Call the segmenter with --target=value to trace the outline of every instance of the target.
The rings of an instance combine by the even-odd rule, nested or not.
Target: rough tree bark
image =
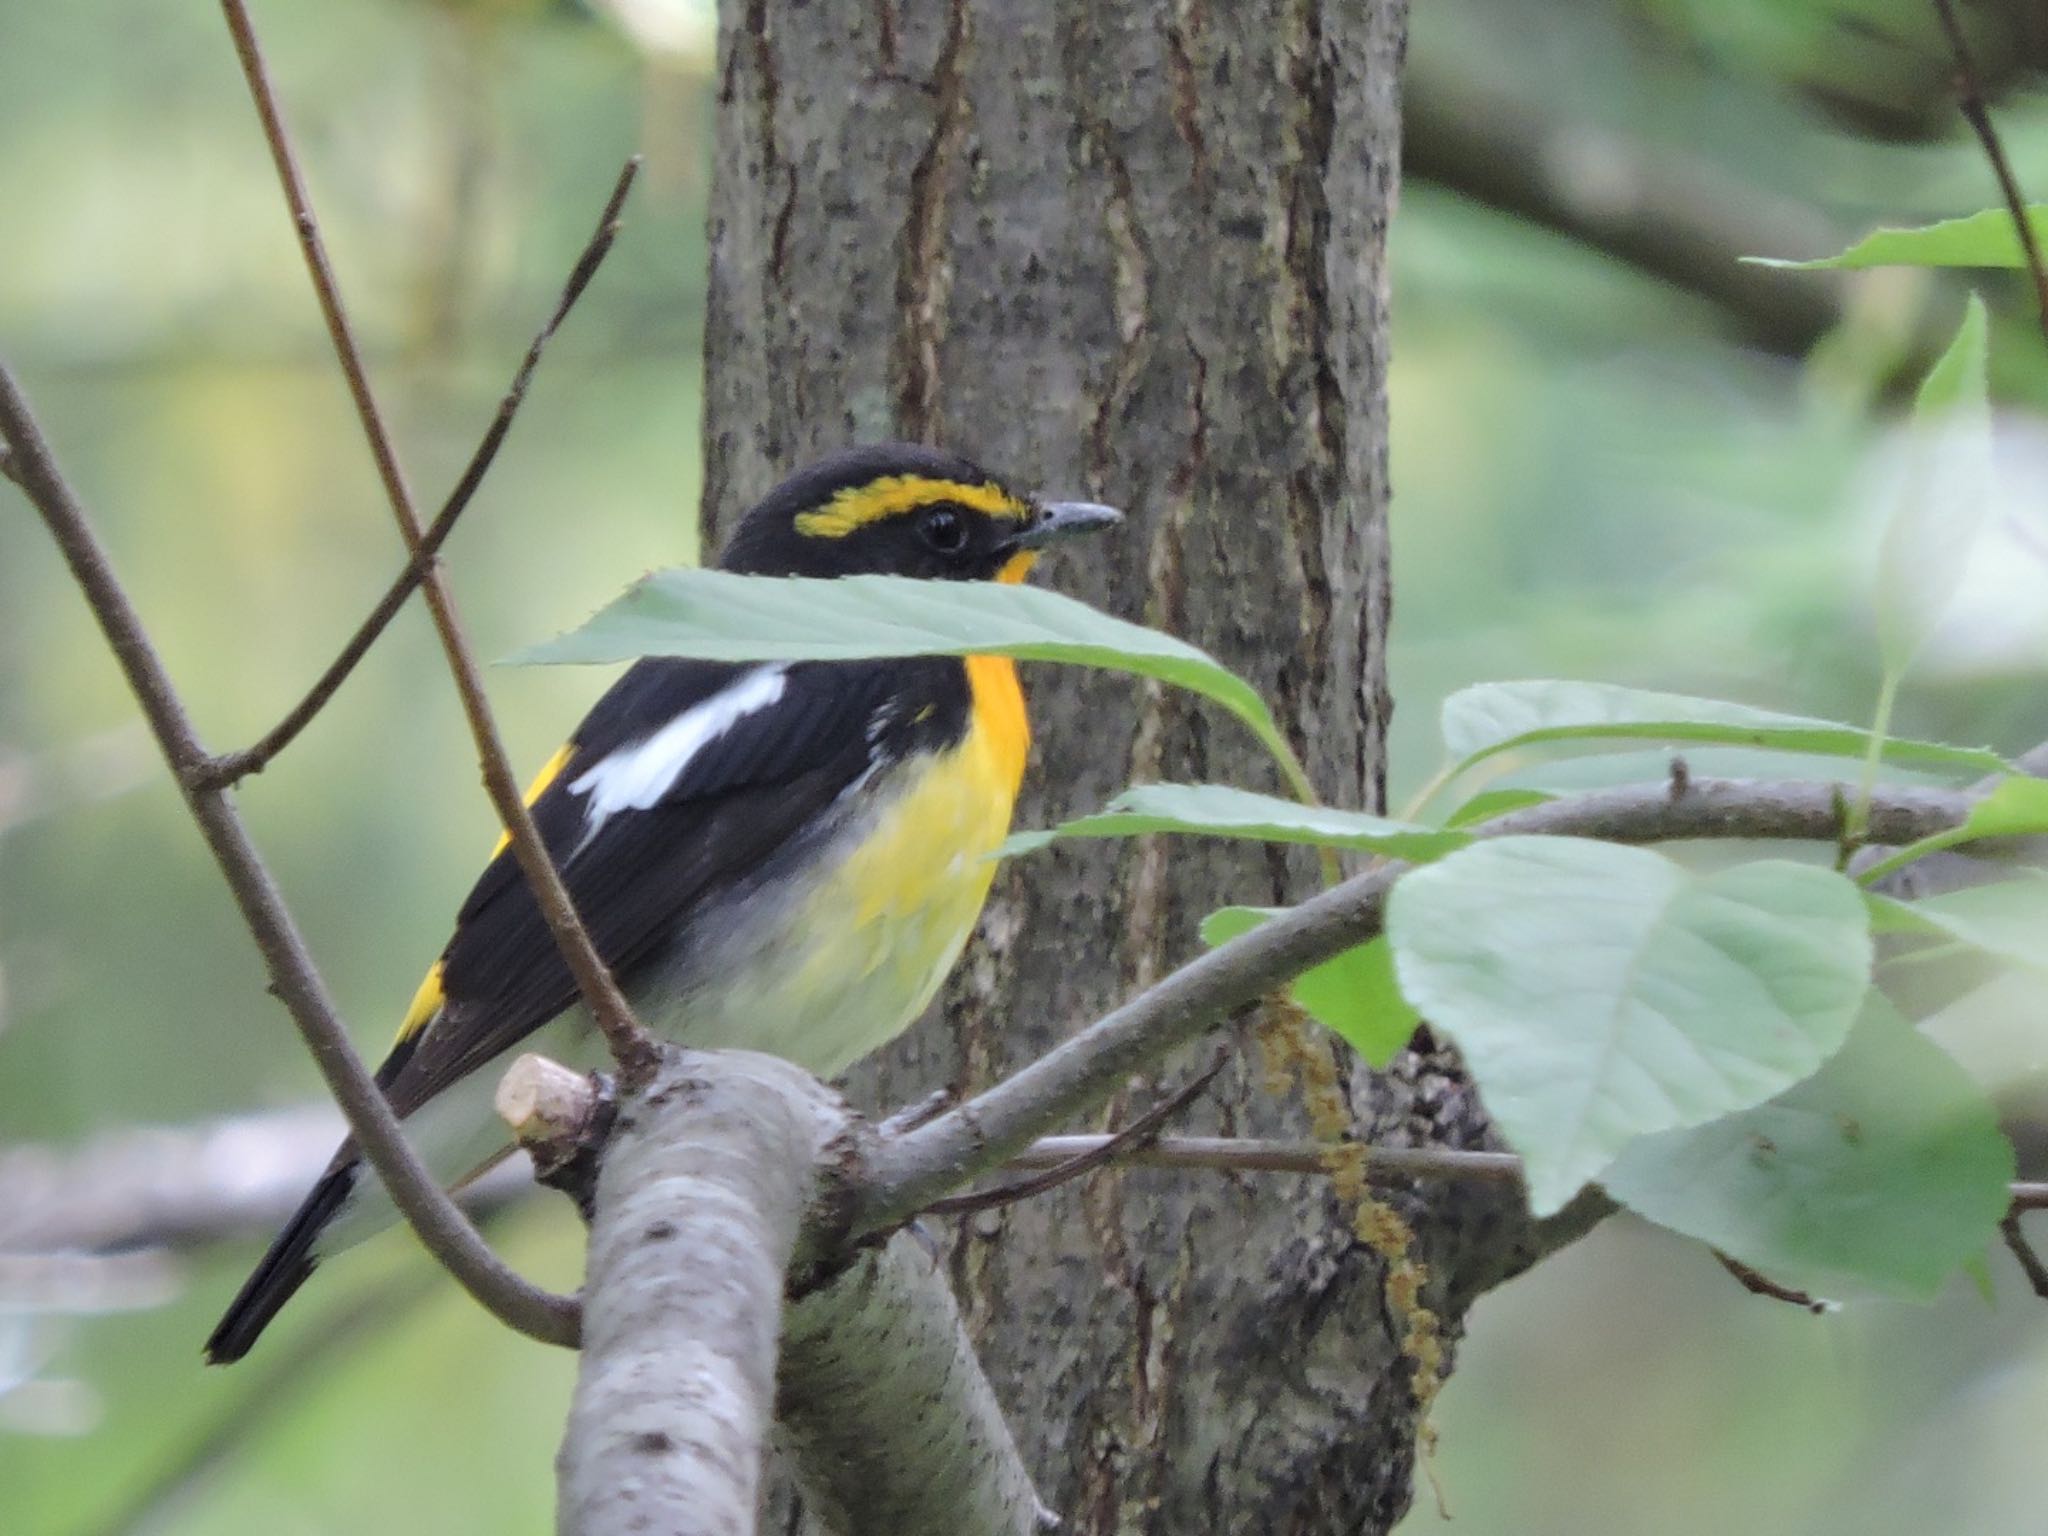
[[[1073,0],[1045,7],[859,0],[738,0],[723,7],[707,352],[707,536],[791,467],[846,441],[896,437],[942,442],[1028,483],[1121,504],[1132,516],[1120,546],[1057,562],[1050,579],[1090,600],[1189,637],[1253,678],[1275,704],[1327,800],[1378,807],[1387,721],[1386,231],[1395,191],[1404,0],[1260,0],[1240,5]],[[1323,1182],[1138,1171],[1098,1176],[1051,1196],[943,1228],[961,1301],[1041,1488],[1070,1531],[1386,1531],[1408,1504],[1418,1423],[1377,1260],[1353,1241]],[[970,956],[934,1017],[852,1079],[854,1101],[878,1108],[990,1081],[1189,954],[1199,916],[1223,903],[1289,901],[1312,887],[1314,868],[1287,856],[1185,842],[1065,845],[1004,872]],[[1020,822],[1088,808],[1131,779],[1216,780],[1275,787],[1251,740],[1185,698],[1057,669],[1029,677],[1038,745]],[[1526,1262],[1535,1245],[1515,1194],[1464,1186],[1402,1195],[1450,1337],[1474,1296]],[[1425,1052],[1350,1085],[1362,1130],[1375,1139],[1479,1145],[1485,1121],[1453,1062]],[[1248,1049],[1190,1128],[1299,1135],[1300,1110],[1270,1098]]]

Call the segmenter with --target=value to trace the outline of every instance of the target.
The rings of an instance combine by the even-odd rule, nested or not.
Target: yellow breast
[[[969,656],[965,662],[972,700],[969,734],[960,750],[963,755],[974,754],[978,738],[987,757],[986,770],[992,777],[988,787],[1002,796],[1005,826],[1024,770],[1030,743],[1029,721],[1014,664],[1007,656]]]
[[[959,956],[985,901],[997,866],[992,856],[1007,834],[1030,740],[1022,696],[1011,664],[994,658],[969,661],[974,700],[971,726],[959,745],[921,763],[906,764],[858,840],[804,902],[783,943],[776,946],[749,1014],[755,1032],[764,1018],[790,1020],[787,1039],[746,1042],[786,1055],[827,1076],[899,1033],[924,1009]]]

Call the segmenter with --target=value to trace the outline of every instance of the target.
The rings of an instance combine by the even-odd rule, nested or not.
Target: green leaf
[[[1925,226],[1878,229],[1835,256],[1810,260],[1746,257],[1742,260],[1757,265],[1793,270],[1854,269],[1884,266],[1995,268],[2024,268],[2026,258],[2009,210],[2003,206]],[[2028,218],[2038,240],[2048,245],[2048,205],[2029,205]]]
[[[1916,916],[1912,905],[1875,892],[1865,891],[1864,897],[1873,935],[1881,937],[1896,934],[1910,934],[1920,936],[1937,936],[1940,930]]]
[[[1997,1300],[1996,1289],[1990,1266],[1982,1252],[1968,1255],[1959,1266],[1972,1283],[1980,1298],[1986,1306],[1995,1308]]]
[[[1612,685],[1554,680],[1485,683],[1454,692],[1442,706],[1442,732],[1448,749],[1458,761],[1454,776],[1508,750],[1550,741],[1607,739],[1703,742],[1771,748],[1854,759],[1867,753],[1872,733],[1850,725],[1759,709],[1731,702],[1646,691]],[[1980,772],[2011,772],[2011,765],[1989,750],[1894,738],[1883,742],[1884,757],[1892,760]]]
[[[1372,1066],[1384,1068],[1413,1035],[1421,1020],[1396,985],[1389,948],[1383,936],[1345,951],[1295,978],[1288,991],[1302,1009],[1351,1044]],[[1289,909],[1230,906],[1211,913],[1199,926],[1203,942],[1214,947],[1248,932]]]
[[[1958,409],[1985,409],[1987,404],[1988,311],[1980,296],[1972,292],[1956,335],[1929,371],[1916,395],[1916,413],[1930,416]]]
[[[645,576],[578,629],[514,655],[515,664],[605,663],[657,655],[740,662],[868,659],[911,656],[985,654],[1087,665],[1154,678],[1211,699],[1244,722],[1282,765],[1295,789],[1307,793],[1307,780],[1270,711],[1254,689],[1199,649],[1170,636],[1122,621],[1053,591],[1023,585],[928,581],[873,574],[832,579],[755,577],[707,569],[677,568]]]
[[[1904,846],[1860,872],[1858,878],[1867,885],[1928,854],[1980,839],[2048,834],[2048,781],[2021,774],[2003,779],[1975,804],[1962,824]]]
[[[1485,791],[1472,797],[1456,808],[1446,820],[1447,828],[1461,828],[1477,825],[1515,811],[1550,802],[1556,796],[1543,790],[1528,788],[1503,788]]]
[[[1080,837],[1128,837],[1162,832],[1225,837],[1362,850],[1413,861],[1428,860],[1466,845],[1471,838],[1461,833],[1354,812],[1307,806],[1281,798],[1220,785],[1157,784],[1134,786],[1116,795],[1102,812],[1070,820],[1050,830],[1016,833],[1003,848],[1005,854],[1033,851],[1056,839]]]
[[[2048,970],[2048,875],[2029,871],[2014,879],[1967,887],[1908,902],[1872,895],[1871,904],[1888,909],[1889,919],[1873,925],[1881,930],[1906,931],[1960,942],[1997,959],[2034,970]]]
[[[1393,888],[1386,921],[1401,991],[1419,1011],[1457,1040],[1496,1122],[1525,1160],[1532,1208],[1540,1215],[1557,1210],[1637,1135],[1701,1123],[1760,1103],[1814,1071],[1844,1040],[1868,986],[1872,950],[1866,911],[1855,884],[1829,870],[1779,861],[1756,862],[1698,877],[1656,852],[1569,838],[1510,837],[1481,842],[1404,877]]]
[[[1876,602],[1881,657],[1888,677],[1902,674],[1953,600],[1991,506],[1991,443],[1987,383],[1988,315],[1982,299],[1972,294],[1956,336],[1923,380],[1894,481],[1895,506],[1886,523],[1879,549]]]
[[[1991,1239],[2008,1203],[2014,1157],[1981,1090],[1951,1058],[1912,1028],[1875,993],[1845,1047],[1813,1076],[1760,1107],[1698,1128],[1645,1137],[1629,1146],[1601,1178],[1610,1195],[1657,1223],[1709,1243],[1778,1280],[1821,1291],[1854,1282],[1888,1293],[1926,1299]]]

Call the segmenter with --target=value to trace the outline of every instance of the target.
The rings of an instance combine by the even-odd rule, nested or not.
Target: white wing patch
[[[775,665],[754,669],[709,698],[693,706],[648,737],[609,753],[568,785],[569,794],[588,796],[587,825],[582,841],[586,845],[608,819],[622,810],[650,810],[670,791],[692,759],[747,715],[772,706],[786,690],[786,667]]]

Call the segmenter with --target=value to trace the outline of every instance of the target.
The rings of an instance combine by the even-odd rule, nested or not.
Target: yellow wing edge
[[[396,1034],[394,1045],[402,1044],[416,1036],[436,1015],[445,1001],[443,982],[444,962],[437,959],[416,991]],[[524,800],[530,806],[559,778],[575,754],[575,745],[571,743],[560,748],[545,764],[525,791]],[[491,859],[495,858],[509,846],[509,835],[501,833],[492,850]]]

